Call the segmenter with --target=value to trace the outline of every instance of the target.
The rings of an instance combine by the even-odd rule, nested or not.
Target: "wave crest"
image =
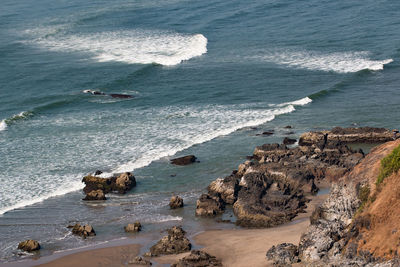
[[[367,69],[374,71],[383,70],[384,65],[391,63],[394,59],[374,60],[369,58],[369,52],[341,52],[324,54],[320,52],[306,51],[280,51],[276,52],[268,53],[262,56],[263,60],[282,65],[286,65],[291,67],[311,70],[330,71],[341,73],[349,73],[356,72]]]

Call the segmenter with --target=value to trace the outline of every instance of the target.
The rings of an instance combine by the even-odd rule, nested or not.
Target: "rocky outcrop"
[[[224,178],[219,178],[209,184],[208,188],[208,192],[213,195],[220,195],[222,200],[226,203],[228,204],[232,204],[236,201],[239,183],[239,179],[236,175],[232,175],[222,179]]]
[[[172,196],[170,200],[170,201],[169,205],[171,209],[183,208],[182,207],[184,206],[183,199],[181,197],[177,196]]]
[[[132,260],[128,262],[128,264],[141,265],[146,266],[150,266],[153,264],[148,260],[147,260],[140,256],[135,257],[133,260]]]
[[[193,155],[189,155],[187,156],[176,158],[171,160],[171,164],[178,165],[182,165],[180,166],[187,165],[188,165],[195,162],[197,158]]]
[[[214,216],[223,212],[225,208],[224,202],[219,194],[216,195],[202,194],[196,203],[196,209],[195,214],[198,216]]]
[[[20,249],[29,252],[35,251],[40,249],[41,248],[40,243],[34,240],[25,240],[27,241],[20,242],[18,245],[18,249]]]
[[[219,260],[214,256],[212,256],[205,252],[200,250],[193,250],[189,255],[181,259],[177,262],[176,263],[171,265],[171,267],[222,267],[222,264],[220,260]]]
[[[106,200],[105,194],[112,192],[116,192],[122,194],[123,194],[130,190],[136,186],[136,180],[132,173],[126,172],[119,175],[107,178],[103,178],[95,176],[89,175],[84,177],[82,181],[85,185],[83,190],[86,196],[83,200]]]
[[[295,144],[297,140],[292,138],[285,137],[283,140],[283,144],[288,145]]]
[[[299,145],[304,146],[310,146],[316,144],[321,147],[329,143],[382,143],[393,140],[393,134],[390,130],[382,128],[361,127],[359,128],[345,128],[337,127],[329,131],[310,132],[302,134],[299,140]]]
[[[298,248],[296,245],[289,243],[282,243],[269,249],[266,254],[267,259],[272,261],[274,265],[275,266],[282,267],[291,266],[291,264],[299,262],[298,253]]]
[[[140,222],[138,221],[136,221],[136,222],[132,224],[128,224],[128,225],[124,227],[125,232],[137,232],[141,231],[141,229],[142,227]]]
[[[155,256],[173,254],[177,254],[191,250],[191,244],[189,240],[185,236],[186,232],[179,226],[175,226],[168,230],[168,235],[163,237],[163,238],[150,248],[150,252],[149,252],[144,255],[148,256]]]
[[[72,228],[72,233],[76,235],[80,236],[85,239],[86,238],[90,236],[95,236],[96,234],[92,226],[87,224],[85,225],[80,225],[78,222],[77,224],[69,226],[68,227],[68,228]]]
[[[310,266],[399,266],[398,251],[398,238],[395,224],[400,226],[398,212],[400,202],[398,181],[391,183],[392,176],[388,178],[387,185],[380,193],[376,191],[376,180],[379,173],[381,160],[400,144],[400,140],[393,142],[389,142],[373,149],[352,171],[348,173],[332,186],[330,194],[326,201],[314,211],[310,219],[311,224],[301,238],[298,249],[302,265]]]

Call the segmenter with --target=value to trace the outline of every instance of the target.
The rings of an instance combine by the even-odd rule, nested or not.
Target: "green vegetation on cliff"
[[[376,183],[378,185],[382,183],[386,177],[390,176],[392,173],[396,173],[400,168],[400,145],[394,149],[390,154],[381,160],[381,168]]]

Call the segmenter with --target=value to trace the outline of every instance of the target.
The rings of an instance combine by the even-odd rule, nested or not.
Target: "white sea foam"
[[[189,35],[170,32],[136,30],[125,30],[127,31],[104,32],[89,34],[69,34],[64,32],[42,36],[34,41],[41,46],[54,51],[73,51],[89,53],[91,57],[100,62],[115,61],[131,64],[149,64],[154,63],[164,65],[176,65],[184,61],[201,55],[207,53],[207,38],[200,34]]]
[[[0,131],[4,131],[7,127],[7,125],[5,121],[6,120],[2,120],[0,123]]]
[[[272,120],[279,115],[293,112],[297,106],[309,103],[310,99],[305,98],[295,101],[284,103],[271,107],[263,105],[222,105],[157,107],[144,109],[140,108],[134,108],[116,113],[112,111],[96,111],[79,114],[64,114],[46,119],[46,126],[61,130],[57,133],[49,133],[41,132],[40,136],[33,135],[12,139],[8,145],[21,153],[15,153],[6,158],[0,158],[0,164],[4,166],[2,173],[2,177],[18,177],[18,179],[8,179],[0,193],[0,214],[39,202],[51,197],[61,195],[80,189],[84,186],[80,181],[84,175],[99,168],[109,169],[114,173],[134,170],[148,165],[154,161],[171,156],[194,145],[206,142],[215,138],[229,134],[239,129],[260,125]],[[84,125],[79,133],[79,146],[76,145],[76,138],[66,138],[62,129],[75,127],[79,125]],[[31,121],[30,127],[43,128],[42,120]]]
[[[331,71],[341,73],[347,73],[356,72],[366,69],[375,71],[382,70],[386,64],[393,62],[393,59],[376,60],[370,59],[370,52],[347,52],[325,53],[310,51],[305,51],[277,50],[279,51],[268,52],[261,56],[262,60],[292,67],[312,70]]]
[[[306,97],[295,101],[289,102],[278,104],[271,104],[268,106],[275,107],[281,107],[290,105],[295,106],[303,106],[308,104],[312,102],[312,99],[308,98],[310,97]]]
[[[50,198],[53,197],[64,195],[71,192],[82,189],[84,187],[83,183],[82,183],[78,181],[65,186],[50,193],[38,197],[30,198],[32,199],[19,200],[16,204],[4,207],[0,209],[0,216],[8,211],[9,211],[38,203]]]

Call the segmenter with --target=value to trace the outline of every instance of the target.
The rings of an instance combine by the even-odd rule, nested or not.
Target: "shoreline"
[[[189,236],[194,248],[197,248],[213,255],[222,260],[223,266],[246,266],[239,263],[241,262],[249,263],[248,257],[252,259],[252,266],[265,266],[266,262],[265,253],[271,246],[283,242],[298,243],[302,232],[306,229],[309,224],[309,218],[315,207],[323,202],[327,197],[329,193],[329,187],[321,187],[322,194],[311,196],[305,213],[300,213],[295,219],[283,225],[269,228],[253,229],[249,228],[229,229],[216,229],[201,231]],[[32,258],[15,262],[1,263],[0,266],[8,267],[37,266],[45,267],[60,266],[76,266],[76,263],[85,260],[85,267],[96,266],[120,266],[125,264],[136,256],[143,254],[148,247],[153,245],[151,235],[158,236],[160,239],[163,235],[162,232],[150,234],[147,233],[138,235],[134,238],[126,238],[114,240],[101,244],[80,248],[73,249],[64,251],[36,259]],[[179,254],[159,256],[150,258],[154,266],[162,266],[173,263],[189,254],[189,252]],[[252,253],[243,249],[243,242],[251,242],[252,246],[247,249],[252,249]],[[235,257],[232,257],[231,251],[235,251]],[[129,266],[137,266],[130,263]]]

